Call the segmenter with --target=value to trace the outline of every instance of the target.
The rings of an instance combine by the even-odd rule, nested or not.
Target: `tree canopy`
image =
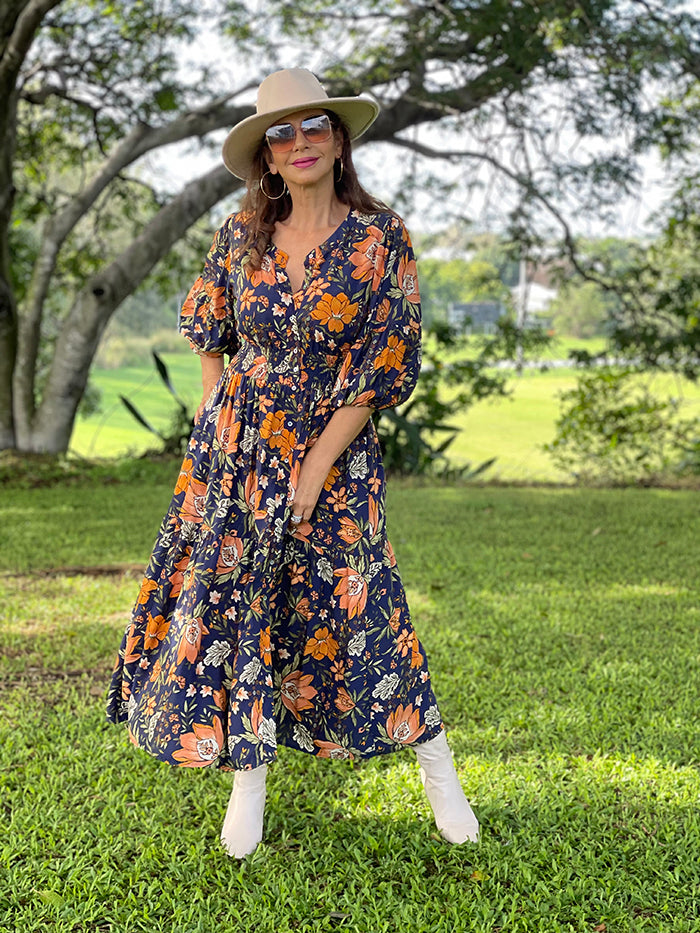
[[[142,167],[147,155],[172,144],[218,145],[218,133],[252,112],[253,89],[264,75],[282,66],[311,65],[332,94],[374,93],[384,108],[362,144],[386,144],[409,153],[402,186],[410,191],[416,165],[462,165],[455,184],[464,189],[483,182],[479,167],[488,166],[496,178],[506,226],[528,251],[555,240],[586,277],[612,287],[605,270],[580,264],[571,219],[587,212],[603,218],[640,182],[640,158],[655,149],[688,176],[687,161],[696,153],[699,117],[700,22],[675,0],[533,0],[527,3],[495,0],[292,0],[265,9],[247,0],[202,6],[171,0],[10,0],[0,13],[0,333],[0,446],[53,451],[65,450],[99,338],[112,314],[199,220],[240,185],[219,163],[181,187],[150,182]],[[435,170],[434,211],[446,210],[451,196],[445,170]],[[650,321],[666,298],[660,293],[639,312],[630,292],[626,325],[643,313]]]

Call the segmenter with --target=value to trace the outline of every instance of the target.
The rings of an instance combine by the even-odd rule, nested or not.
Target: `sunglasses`
[[[297,129],[290,123],[272,125],[266,132],[265,136],[270,150],[274,153],[282,153],[292,150],[296,142]],[[309,117],[302,120],[299,127],[306,141],[313,144],[326,142],[332,136],[332,128],[330,120],[327,114],[323,114]]]

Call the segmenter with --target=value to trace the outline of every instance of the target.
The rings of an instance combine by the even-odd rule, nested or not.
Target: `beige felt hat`
[[[348,97],[330,98],[316,77],[307,69],[295,68],[275,72],[264,79],[258,89],[256,113],[235,125],[229,133],[223,145],[222,154],[225,165],[232,174],[243,179],[247,177],[255,154],[267,128],[284,116],[299,110],[317,107],[330,110],[339,116],[347,127],[352,140],[364,133],[375,120],[379,112],[379,105],[371,99],[362,97]]]

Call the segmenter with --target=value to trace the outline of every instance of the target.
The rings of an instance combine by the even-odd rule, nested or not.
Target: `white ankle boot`
[[[252,770],[235,772],[232,791],[221,832],[221,841],[230,856],[241,859],[253,853],[262,839],[266,789],[267,765],[262,765]]]
[[[413,746],[421,769],[421,777],[425,791],[432,808],[437,826],[444,838],[451,843],[460,844],[468,841],[477,842],[479,837],[479,824],[461,788],[444,730],[435,739]]]

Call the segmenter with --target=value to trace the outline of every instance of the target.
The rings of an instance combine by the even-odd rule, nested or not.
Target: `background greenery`
[[[511,398],[485,400],[450,419],[461,431],[449,449],[449,456],[456,466],[480,463],[495,456],[498,460],[486,476],[509,481],[543,481],[570,482],[570,476],[556,467],[542,446],[553,439],[556,420],[560,410],[559,393],[575,385],[576,371],[569,368],[556,368],[543,372],[537,369],[528,370],[510,380]],[[119,401],[119,394],[127,395],[156,428],[166,431],[177,407],[162,384],[148,355],[144,353],[138,364],[119,368],[93,370],[93,382],[101,395],[100,410],[77,420],[70,449],[82,456],[112,457],[141,452],[158,444],[157,440],[138,424]],[[162,352],[176,389],[193,411],[201,396],[200,366],[196,355],[186,352]],[[700,386],[673,375],[648,374],[638,377],[661,397],[675,396],[684,399],[683,412],[685,417],[700,416]],[[571,347],[584,347],[592,354],[602,349],[602,341],[559,338],[541,355],[545,362],[566,358]],[[155,345],[163,346],[164,340],[159,335]]]
[[[3,525],[0,640],[0,791],[6,826],[0,840],[0,929],[10,931],[195,933],[237,927],[265,933],[312,930],[541,933],[592,931],[683,933],[700,930],[700,816],[700,739],[697,728],[697,662],[700,655],[696,494],[661,490],[600,490],[475,488],[400,481],[389,485],[389,526],[417,626],[426,647],[460,775],[484,828],[478,846],[450,847],[436,837],[411,753],[351,766],[283,753],[272,773],[264,844],[245,865],[228,859],[216,844],[231,776],[166,768],[131,748],[122,729],[104,724],[103,700],[112,662],[159,521],[168,502],[176,465],[134,462],[88,477],[33,488],[9,479],[0,506]]]

